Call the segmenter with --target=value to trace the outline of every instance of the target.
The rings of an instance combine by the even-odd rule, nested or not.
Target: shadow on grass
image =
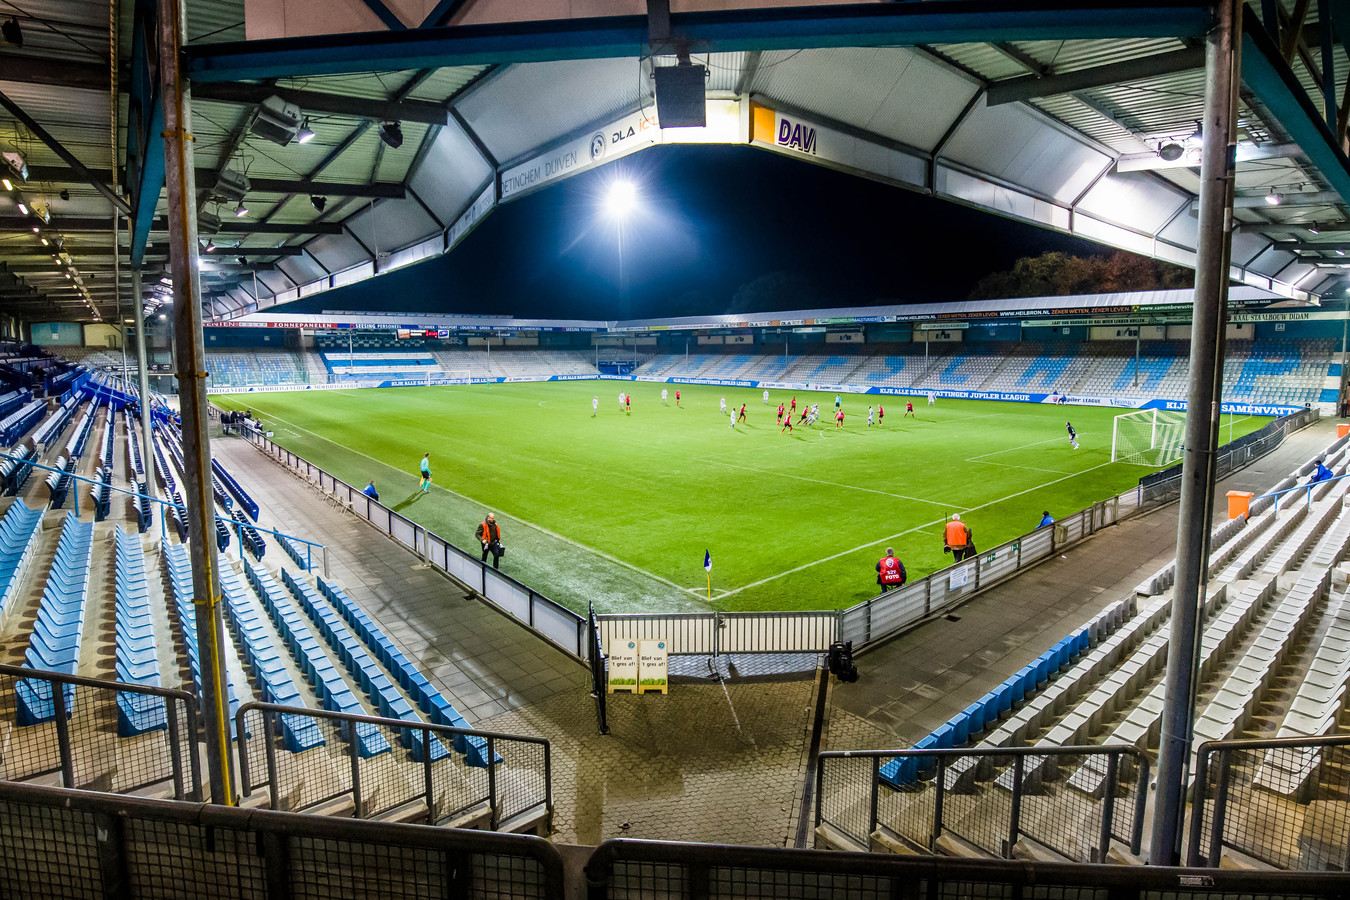
[[[400,511],[410,506],[428,493],[418,488],[412,492],[409,496],[392,507],[393,511]]]

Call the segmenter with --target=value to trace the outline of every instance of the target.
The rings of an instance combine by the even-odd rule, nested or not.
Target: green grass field
[[[913,578],[945,566],[940,523],[960,511],[980,548],[992,547],[1035,528],[1044,508],[1061,517],[1136,485],[1145,468],[1109,462],[1113,418],[1120,410],[940,399],[934,409],[915,399],[916,418],[903,418],[905,398],[844,395],[845,429],[833,428],[833,395],[797,393],[798,403],[821,402],[821,423],[781,435],[758,390],[681,385],[682,407],[660,405],[660,383],[571,382],[214,396],[222,408],[251,408],[274,432],[274,440],[359,488],[373,477],[385,503],[462,548],[477,548],[474,530],[488,510],[496,511],[507,547],[501,569],[578,612],[591,600],[600,612],[845,608],[876,593],[874,565],[888,544],[894,547]],[[718,406],[722,394],[736,407],[746,402],[749,422],[730,429]],[[416,473],[420,457],[430,450],[435,487],[423,496]],[[885,425],[866,427],[866,409],[880,399],[886,405]],[[1235,437],[1260,427],[1266,419],[1239,418],[1232,424]],[[712,554],[712,600],[708,598],[703,562],[705,549]],[[631,415],[620,412],[617,395],[628,388],[634,395]],[[1078,430],[1081,449],[1070,448],[1064,426],[1067,417]],[[599,392],[599,414],[592,416],[591,397]],[[792,394],[772,392],[774,407]]]

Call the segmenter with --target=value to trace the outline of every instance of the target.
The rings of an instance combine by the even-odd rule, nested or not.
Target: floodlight
[[[636,187],[631,182],[622,180],[613,182],[609,187],[605,200],[605,208],[610,215],[617,218],[623,218],[629,215],[637,206],[637,194]]]
[[[298,106],[288,103],[278,96],[274,95],[265,99],[260,103],[250,128],[251,132],[282,146],[286,146],[297,133],[300,121],[300,111]]]
[[[242,217],[248,214],[249,211],[241,200],[237,205],[234,211],[234,215],[237,217]]]
[[[25,203],[21,200],[17,200],[17,207],[21,214],[27,215],[29,213],[29,209]]]
[[[0,177],[0,185],[3,185],[5,191],[13,191],[13,185],[12,180],[7,177]]]
[[[313,207],[317,212],[322,213],[326,207],[327,199],[325,196],[315,195],[311,195],[310,200]]]
[[[227,201],[241,201],[251,189],[251,184],[248,177],[231,169],[223,169],[217,174],[215,183],[212,189],[213,194],[222,198]]]
[[[380,139],[392,149],[398,149],[403,143],[403,136],[399,122],[387,122],[382,125],[379,132]]]
[[[1186,149],[1184,145],[1174,140],[1167,140],[1160,145],[1158,151],[1158,155],[1162,160],[1171,162],[1181,158],[1184,154]]]
[[[1270,205],[1275,206],[1280,204],[1284,199],[1282,194],[1272,187],[1269,193],[1265,197],[1265,202]]]
[[[29,176],[29,172],[24,155],[17,151],[5,151],[2,155],[5,162],[19,181],[26,182]]]
[[[296,134],[297,143],[304,144],[316,137],[316,133],[310,128],[308,116],[306,117],[300,127]]]
[[[198,214],[198,233],[212,235],[219,231],[221,224],[221,219],[218,214],[207,210],[201,210]]]
[[[1313,234],[1320,234],[1320,230],[1318,228],[1316,223],[1309,223],[1306,227],[1309,232]]]
[[[5,43],[11,44],[17,46],[23,46],[23,37],[22,30],[16,18],[12,16],[10,19],[0,24],[0,36],[2,36]]]

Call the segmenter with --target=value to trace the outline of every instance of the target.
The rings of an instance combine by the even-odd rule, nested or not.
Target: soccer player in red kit
[[[746,405],[747,404],[743,403],[740,409],[737,421],[740,422],[746,422],[748,425],[748,421],[746,415]]]
[[[796,400],[795,396],[791,398],[790,412],[795,412],[797,407]]]
[[[842,428],[844,420],[844,413],[841,407],[840,409],[837,410],[835,418],[836,418],[836,429]]]
[[[677,407],[680,405],[680,391],[677,389],[675,392],[675,399]]]
[[[878,413],[877,423],[879,427],[884,419],[884,406],[879,402],[877,407]]]
[[[785,409],[784,405],[781,402],[778,407],[776,412],[777,418],[777,423],[781,426],[784,415]]]
[[[912,401],[906,401],[906,411],[903,417],[913,417],[917,418],[914,413]]]

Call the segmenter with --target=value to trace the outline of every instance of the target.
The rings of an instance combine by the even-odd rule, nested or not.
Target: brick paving
[[[475,727],[543,737],[552,743],[556,841],[589,845],[613,837],[712,841],[768,846],[793,846],[808,766],[818,689],[809,658],[797,660],[792,674],[770,677],[756,660],[724,660],[718,667],[724,682],[710,677],[706,660],[676,666],[669,695],[609,694],[610,735],[599,735],[586,668],[440,574],[241,440],[215,438],[213,452],[248,486],[264,509],[262,524],[328,544],[331,574],[422,668]],[[858,655],[860,682],[830,686],[822,749],[868,749],[909,745],[1011,674],[1162,565],[1175,551],[1176,509],[1173,505],[1112,527],[1010,582],[989,590],[955,611],[956,620],[937,619]],[[1294,435],[1271,455],[1223,481],[1219,491],[1266,488],[1334,439],[1334,422],[1327,421]]]

